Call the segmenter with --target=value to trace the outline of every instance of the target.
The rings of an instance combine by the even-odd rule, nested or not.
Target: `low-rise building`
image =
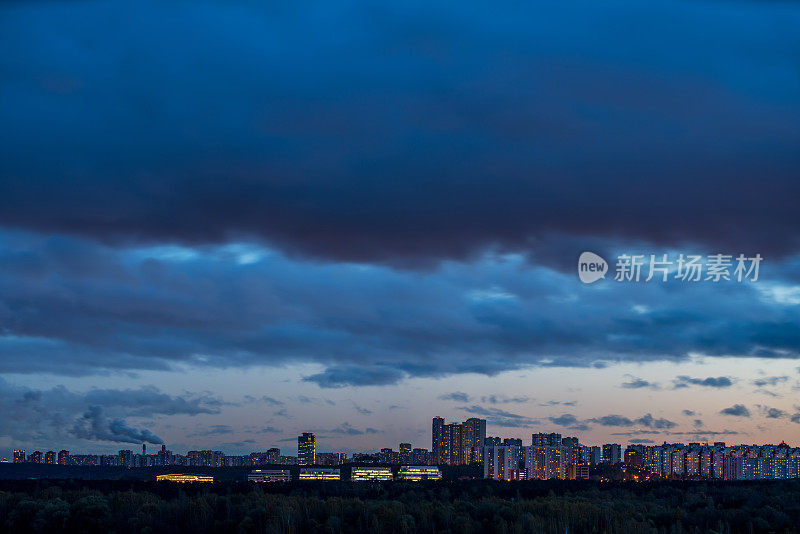
[[[247,476],[247,480],[253,482],[287,482],[291,481],[291,471],[287,469],[283,470],[265,470],[258,469],[250,471]]]
[[[353,467],[351,471],[351,481],[389,481],[393,480],[393,475],[390,467]]]
[[[341,478],[339,469],[327,468],[301,468],[299,475],[299,480],[340,480]]]
[[[441,480],[441,473],[438,467],[434,466],[401,466],[398,476],[398,479],[415,481],[428,480]]]
[[[209,475],[185,474],[163,474],[161,475],[157,475],[156,480],[159,481],[165,481],[183,483],[209,483],[214,482],[213,476]]]

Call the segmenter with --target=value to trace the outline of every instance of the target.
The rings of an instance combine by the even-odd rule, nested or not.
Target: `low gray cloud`
[[[577,424],[579,422],[575,416],[571,414],[562,414],[561,416],[553,417],[549,417],[548,420],[555,424],[568,427]]]
[[[357,413],[358,413],[362,415],[369,415],[373,413],[372,411],[366,408],[360,407],[357,403],[353,402],[353,406]]]
[[[720,414],[738,417],[749,418],[751,414],[747,407],[741,404],[736,404],[732,406],[724,409],[720,411]]]
[[[761,410],[766,418],[771,419],[780,419],[785,417],[788,415],[786,411],[776,408],[772,407],[762,406]]]
[[[212,436],[225,435],[234,433],[234,429],[230,425],[220,424],[215,424],[201,429],[187,435],[193,437],[208,437]]]
[[[688,387],[692,385],[715,388],[726,388],[733,385],[733,381],[728,377],[722,376],[718,377],[694,378],[687,376],[678,376],[673,381],[675,389],[678,389]]]
[[[630,379],[627,381],[622,383],[620,387],[627,389],[639,389],[644,388],[655,389],[659,389],[660,386],[656,383],[645,380],[641,378],[635,377],[628,375]]]
[[[335,434],[351,436],[355,436],[367,434],[375,434],[380,432],[374,428],[368,427],[363,430],[354,427],[347,422],[344,422],[338,426],[328,430],[323,431],[330,434]]]
[[[737,435],[741,433],[739,431],[729,430],[716,431],[702,430],[698,430],[696,431],[674,431],[666,432],[666,434],[677,436],[712,436],[733,435]]]
[[[548,420],[554,424],[578,431],[584,431],[589,430],[589,426],[584,422],[579,420],[572,414],[564,414],[554,417],[548,417]]]
[[[590,419],[587,421],[604,426],[639,426],[647,428],[662,429],[670,429],[675,427],[678,423],[662,418],[655,418],[649,413],[639,418],[633,419],[619,415],[609,415]]]
[[[304,377],[304,381],[315,383],[324,388],[339,388],[349,386],[376,386],[394,384],[400,381],[406,375],[402,371],[385,366],[369,367],[363,367],[352,365],[330,367],[320,373]]]
[[[575,406],[577,405],[577,401],[565,401],[552,400],[542,403],[540,403],[540,406]]]
[[[650,439],[644,438],[634,438],[629,440],[630,443],[637,444],[650,444],[654,443],[654,441]]]
[[[473,416],[479,416],[486,419],[488,425],[507,427],[526,427],[539,424],[538,420],[526,416],[495,408],[489,408],[476,405],[459,407],[459,409],[467,412]]]
[[[530,398],[526,396],[511,397],[507,397],[502,395],[490,395],[481,397],[481,402],[487,402],[491,404],[523,404],[529,402]],[[463,402],[467,402],[466,398]]]
[[[253,403],[258,402],[263,403],[270,406],[283,406],[284,404],[283,402],[273,398],[265,395],[258,397],[250,395],[246,395],[244,398],[245,402]]]
[[[438,399],[442,400],[451,401],[455,401],[464,403],[465,402],[469,402],[470,398],[468,394],[461,392],[453,392],[444,394],[438,396]]]
[[[766,377],[762,377],[752,380],[752,384],[758,387],[771,386],[773,387],[779,384],[787,382],[790,378],[787,376],[768,376]]]

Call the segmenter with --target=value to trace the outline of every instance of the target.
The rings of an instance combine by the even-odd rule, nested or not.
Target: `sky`
[[[163,443],[175,452],[204,448],[236,454],[275,447],[294,455],[298,432],[315,431],[319,451],[372,451],[406,442],[429,449],[431,417],[487,419],[488,434],[529,440],[532,431],[578,435],[584,444],[724,441],[731,443],[800,443],[800,3],[779,1],[525,2],[326,2],[18,0],[0,3],[0,249],[0,457],[17,448],[102,453]],[[620,255],[761,255],[758,280],[681,282],[672,266],[668,281],[615,281],[612,272]],[[586,250],[608,260],[610,275],[589,285],[578,279],[578,257]]]

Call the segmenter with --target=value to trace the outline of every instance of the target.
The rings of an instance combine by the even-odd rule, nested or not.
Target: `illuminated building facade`
[[[351,481],[389,481],[393,480],[393,475],[390,467],[353,467],[351,471]]]
[[[408,464],[412,462],[412,447],[411,443],[400,443],[399,448],[399,462],[401,463]]]
[[[247,475],[247,480],[253,482],[287,482],[291,481],[291,474],[290,470],[262,470],[259,469],[253,470]]]
[[[209,475],[183,474],[163,474],[161,475],[157,475],[156,480],[159,481],[163,481],[183,483],[209,483],[214,482],[213,476]]]
[[[602,462],[607,463],[616,464],[622,462],[622,450],[620,444],[604,444],[602,451]]]
[[[434,466],[401,466],[398,476],[399,479],[412,481],[433,480],[441,480],[441,473],[438,467]]]
[[[315,447],[315,434],[305,432],[298,437],[298,465],[314,465],[316,462]]]
[[[486,437],[486,419],[470,418],[463,423],[463,439],[464,459],[466,464],[481,462],[480,452]]]
[[[339,469],[327,468],[301,468],[299,475],[299,480],[340,480],[341,478]]]
[[[484,478],[496,480],[520,480],[519,460],[520,456],[520,448],[516,446],[497,446],[483,447]]]

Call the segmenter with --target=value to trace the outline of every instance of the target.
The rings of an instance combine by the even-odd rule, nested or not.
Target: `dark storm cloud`
[[[529,264],[520,255],[487,256],[470,263],[450,262],[426,273],[372,266],[298,261],[249,243],[189,248],[179,247],[113,248],[70,237],[0,232],[0,372],[81,375],[127,370],[172,369],[186,365],[218,368],[308,362],[319,364],[319,371],[311,371],[303,378],[324,388],[391,385],[409,377],[473,373],[491,375],[528,366],[593,366],[624,361],[684,360],[691,353],[719,356],[796,357],[800,339],[800,308],[781,303],[762,288],[787,286],[790,282],[776,276],[760,285],[607,284],[602,292],[581,285],[573,275]],[[728,377],[679,377],[678,384],[724,385]],[[163,401],[146,391],[126,393],[130,405]],[[481,404],[521,403],[524,397],[486,396]],[[800,267],[800,260],[793,258],[775,266],[778,272]],[[266,396],[260,402],[280,406],[277,400]],[[548,406],[575,402],[559,400],[542,403]],[[184,411],[193,407],[173,404],[171,410]]]
[[[691,385],[695,385],[714,388],[726,388],[733,385],[733,381],[728,377],[720,377],[694,378],[687,376],[679,376],[673,381],[674,385],[674,389],[689,387]]]
[[[589,244],[600,253],[608,249],[602,236],[663,244],[704,243],[704,248],[782,253],[797,250],[800,225],[795,203],[800,194],[800,84],[796,70],[800,8],[796,4],[713,2],[591,2],[511,5],[408,2],[381,4],[362,2],[267,4],[232,2],[191,3],[111,2],[3,3],[0,14],[0,216],[0,225],[46,232],[68,232],[118,242],[218,242],[242,235],[264,240],[286,251],[320,258],[428,266],[440,258],[468,258],[487,248],[528,251],[538,263],[566,266]],[[320,375],[320,385],[358,382]]]
[[[747,407],[741,404],[736,404],[732,406],[724,409],[719,412],[722,414],[731,416],[748,418],[751,416],[750,412]]]

